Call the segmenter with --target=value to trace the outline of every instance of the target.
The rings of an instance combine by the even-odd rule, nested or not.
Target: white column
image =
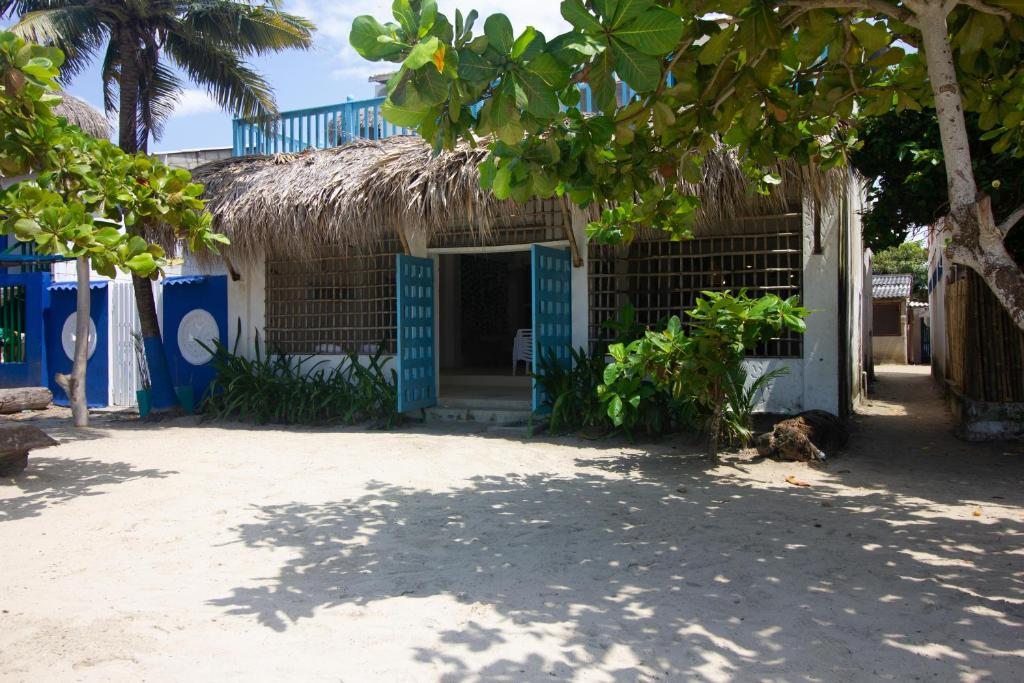
[[[582,348],[588,350],[589,334],[588,330],[589,324],[588,258],[588,243],[586,235],[587,218],[575,205],[571,205],[571,214],[572,228],[582,261],[582,266],[574,267],[571,274],[572,338],[573,347],[577,349]]]
[[[814,311],[806,320],[807,328],[803,341],[803,410],[819,409],[838,414],[838,394],[838,270],[841,202],[839,197],[832,197],[825,206],[820,207],[821,254],[814,254],[814,201],[805,195],[803,206],[803,306]]]

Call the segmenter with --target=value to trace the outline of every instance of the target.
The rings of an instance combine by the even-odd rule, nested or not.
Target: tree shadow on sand
[[[13,496],[0,498],[0,522],[16,520],[40,515],[48,507],[65,503],[78,497],[102,495],[107,492],[101,488],[144,478],[163,478],[177,473],[172,471],[152,469],[138,469],[125,462],[109,462],[92,459],[41,457],[30,454],[28,469],[16,477],[0,478],[0,491],[8,495],[13,488],[19,491]]]
[[[493,607],[509,623],[507,629],[473,622],[432,635],[411,656],[444,672],[444,680],[516,680],[553,676],[564,680],[579,671],[603,668],[616,680],[746,678],[828,680],[896,676],[903,672],[946,678],[983,672],[1008,681],[1024,662],[1020,641],[1024,616],[1024,580],[1017,541],[1024,531],[1018,517],[985,524],[968,516],[938,515],[931,501],[881,489],[839,489],[833,476],[814,489],[754,488],[748,478],[708,474],[697,460],[654,454],[637,462],[617,457],[586,462],[576,476],[508,475],[475,478],[466,487],[440,492],[371,482],[365,496],[326,504],[295,503],[258,508],[258,521],[237,528],[241,541],[253,548],[288,549],[294,556],[267,579],[255,579],[213,602],[235,615],[249,615],[278,632],[329,607],[444,595]],[[511,659],[498,652],[511,638],[569,625],[557,659],[535,652]],[[635,655],[634,664],[612,664],[608,652],[626,647]],[[491,651],[495,654],[483,670],[466,658]],[[593,467],[625,472],[626,476],[609,476]],[[395,628],[430,628],[408,622]]]

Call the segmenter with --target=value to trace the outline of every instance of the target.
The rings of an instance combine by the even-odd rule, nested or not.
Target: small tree
[[[202,186],[192,183],[189,172],[170,168],[144,155],[128,155],[108,141],[92,138],[53,113],[53,107],[61,101],[55,84],[64,55],[55,48],[29,44],[10,32],[1,32],[0,37],[0,69],[3,78],[0,100],[0,170],[5,178],[22,177],[0,193],[0,224],[4,233],[34,244],[39,253],[75,257],[77,264],[78,290],[76,340],[72,375],[57,377],[71,400],[75,426],[86,426],[88,417],[85,395],[85,372],[88,355],[90,263],[101,274],[113,277],[118,269],[142,278],[156,278],[168,261],[162,248],[124,230],[122,226],[144,222],[168,227],[176,239],[185,240],[193,250],[212,248],[227,239],[211,231],[211,216],[203,211]]]
[[[571,30],[550,40],[530,26],[517,35],[505,15],[487,16],[481,35],[473,34],[477,13],[456,13],[454,24],[437,11],[436,0],[395,0],[395,22],[383,23],[365,15],[352,22],[351,43],[364,58],[401,65],[389,82],[383,116],[399,125],[416,127],[438,149],[490,136],[490,155],[481,168],[482,183],[503,199],[566,194],[579,204],[614,203],[591,228],[591,235],[607,241],[629,241],[638,225],[653,225],[686,236],[697,201],[683,190],[679,181],[701,182],[703,157],[721,141],[737,149],[752,179],[761,186],[782,181],[763,170],[784,157],[829,168],[843,164],[856,139],[849,128],[865,118],[932,105],[936,110],[949,194],[948,213],[939,225],[949,259],[977,270],[1018,325],[1024,330],[1024,274],[1008,253],[1002,238],[1024,214],[1024,205],[996,224],[989,202],[975,180],[964,110],[976,113],[994,152],[1024,156],[1024,4],[999,0],[563,0],[559,7]],[[587,84],[600,116],[583,116],[579,106],[579,85]],[[617,77],[638,95],[624,102],[618,95]]]
[[[617,426],[621,424],[625,413],[636,409],[657,391],[667,391],[674,399],[691,401],[706,422],[708,457],[716,460],[720,442],[722,417],[729,377],[735,375],[746,354],[765,338],[787,329],[803,333],[806,328],[803,318],[810,312],[798,305],[796,297],[784,300],[774,294],[751,300],[743,290],[737,296],[726,292],[704,292],[687,314],[691,321],[685,326],[677,315],[672,317],[664,330],[648,330],[642,338],[627,345],[615,344],[608,348],[614,361],[607,366],[599,393],[607,403],[609,416]]]
[[[916,298],[927,299],[928,265],[928,252],[922,245],[912,242],[908,242],[883,250],[876,254],[873,259],[873,273],[878,274],[909,274],[913,276],[913,290]]]
[[[146,152],[150,137],[159,137],[166,119],[173,113],[184,84],[167,63],[176,65],[194,82],[206,87],[221,107],[243,117],[266,118],[277,114],[271,89],[263,77],[244,62],[247,57],[289,49],[310,47],[313,26],[307,19],[281,11],[281,0],[257,2],[246,0],[89,0],[0,0],[0,15],[21,17],[12,30],[28,39],[55,45],[67,54],[67,71],[74,75],[94,59],[104,46],[102,81],[106,110],[118,118],[118,145],[126,153]],[[148,362],[152,373],[153,408],[160,411],[177,405],[160,333],[156,306],[150,280],[144,276],[132,278]],[[146,216],[128,216],[125,224],[128,231],[146,240],[153,238],[152,223]]]

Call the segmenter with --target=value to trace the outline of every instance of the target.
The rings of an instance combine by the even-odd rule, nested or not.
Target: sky
[[[310,51],[288,51],[253,60],[252,64],[270,83],[275,93],[279,109],[283,111],[342,102],[349,96],[357,100],[372,97],[375,89],[368,81],[369,76],[388,71],[392,64],[365,61],[348,45],[348,37],[352,21],[359,14],[369,14],[382,21],[391,20],[391,0],[285,0],[285,10],[310,18],[319,27]],[[210,147],[226,147],[231,145],[231,116],[224,113],[204,90],[190,83],[165,129],[162,139],[149,144],[151,153]],[[465,13],[476,8],[481,16],[477,32],[482,31],[482,18],[497,12],[507,13],[517,31],[530,24],[551,37],[564,31],[567,26],[559,14],[556,0],[438,0],[439,9],[454,22],[454,11],[457,7]],[[98,63],[93,65],[68,85],[67,91],[97,106],[102,107],[102,94]]]

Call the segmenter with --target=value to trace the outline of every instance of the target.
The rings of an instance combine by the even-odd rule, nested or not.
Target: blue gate
[[[435,349],[434,336],[434,264],[432,260],[399,254],[397,258],[397,317],[398,411],[403,412],[436,405]]]
[[[50,273],[36,272],[13,274],[0,271],[0,356],[0,387],[7,388],[46,386],[48,381],[47,356],[45,352],[45,314],[50,305],[49,287],[51,280]]]
[[[227,347],[227,276],[182,276],[163,279],[162,329],[165,350],[174,387],[191,386],[195,403],[199,404],[216,373],[210,363],[211,356],[205,347],[213,348],[213,340],[219,340]]]
[[[570,251],[532,245],[531,250],[532,276],[532,324],[534,372],[540,367],[541,358],[546,359],[553,355],[567,368],[571,362],[570,350],[572,346],[571,281],[572,262]],[[545,393],[535,379],[532,394],[532,409],[537,412],[543,412]]]
[[[55,405],[69,406],[68,396],[56,383],[52,375],[56,373],[70,374],[73,364],[74,338],[77,304],[77,284],[73,282],[61,282],[49,286],[50,302],[46,326],[46,348],[50,373],[48,385],[53,393]],[[90,326],[89,355],[86,371],[86,397],[88,406],[92,408],[109,406],[110,333],[108,297],[109,291],[109,280],[90,282]]]

